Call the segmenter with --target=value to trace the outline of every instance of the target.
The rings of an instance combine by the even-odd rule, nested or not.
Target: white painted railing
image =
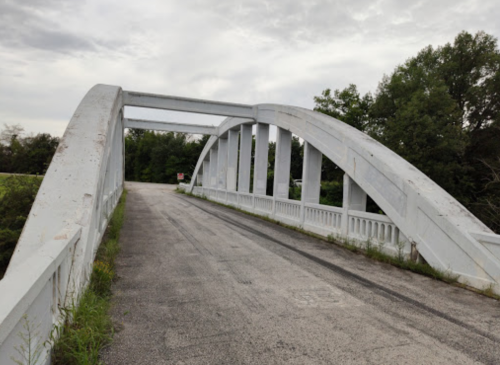
[[[393,222],[385,215],[350,210],[346,212],[342,208],[317,204],[306,203],[304,204],[300,201],[246,193],[209,188],[202,188],[196,187],[192,190],[194,195],[200,196],[204,195],[211,200],[230,205],[246,211],[265,216],[289,225],[296,226],[323,236],[344,237],[360,246],[365,246],[369,244],[377,246],[385,252],[394,255],[398,254],[408,257],[411,253],[411,246],[407,240],[399,231]],[[342,231],[342,223],[344,219],[347,223],[345,235]]]
[[[276,198],[275,203],[275,214],[276,216],[292,220],[292,221],[300,223],[301,215],[301,202],[292,200],[284,199],[280,199]]]
[[[43,364],[49,359],[50,353],[49,337],[54,326],[61,324],[65,317],[60,308],[66,307],[69,301],[73,300],[74,295],[68,291],[75,287],[71,282],[71,275],[75,251],[81,236],[82,228],[76,225],[62,231],[54,238],[36,251],[21,264],[15,267],[0,283],[1,300],[0,305],[0,364],[14,363],[14,359],[24,364],[24,356],[31,357],[28,363],[35,364],[34,360],[38,359],[37,364]],[[31,334],[33,343],[27,344],[25,340]]]
[[[349,224],[349,236],[355,237],[361,240],[370,240],[377,243],[397,243],[398,237],[397,228],[388,217],[384,215],[349,210],[348,214]]]
[[[342,208],[315,204],[305,203],[304,224],[308,229],[320,234],[326,235],[330,234],[337,235],[341,235],[341,229],[343,210]]]
[[[273,198],[271,197],[259,195],[254,195],[254,200],[255,210],[258,211],[262,212],[266,214],[271,213],[272,211],[273,202]]]
[[[186,191],[189,187],[191,185],[184,183],[179,183],[179,188],[182,190]]]
[[[240,207],[248,210],[253,211],[254,197],[252,194],[240,193],[238,193],[239,199],[238,199]]]
[[[238,203],[238,194],[235,192],[228,191],[227,194],[227,203],[233,205],[237,205]]]

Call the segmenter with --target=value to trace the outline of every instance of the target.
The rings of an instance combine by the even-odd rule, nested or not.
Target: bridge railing
[[[256,214],[265,216],[288,225],[299,227],[311,232],[327,237],[332,236],[338,238],[343,237],[360,246],[365,246],[369,242],[383,251],[390,254],[397,254],[409,257],[411,253],[411,246],[408,241],[391,220],[385,215],[352,210],[344,210],[343,208],[318,204],[304,203],[300,201],[248,193],[196,186],[191,193],[197,196],[204,196],[210,200],[235,207]],[[347,233],[342,232],[342,221],[347,222]]]
[[[317,204],[305,203],[304,226],[307,229],[319,234],[326,236],[332,234],[337,236],[341,234],[342,221],[344,212],[342,208]]]
[[[67,292],[75,287],[71,282],[74,256],[77,244],[80,240],[82,230],[80,226],[75,225],[62,231],[53,239],[34,252],[21,264],[15,267],[5,278],[0,281],[0,292],[2,296],[0,303],[0,363],[5,364],[15,360],[24,361],[23,356],[30,358],[29,363],[35,364],[34,359],[39,358],[38,364],[42,364],[49,358],[50,350],[49,342],[52,329],[64,320],[64,314],[60,309],[66,305],[66,298],[72,294]],[[27,336],[31,336],[31,343],[26,343]]]

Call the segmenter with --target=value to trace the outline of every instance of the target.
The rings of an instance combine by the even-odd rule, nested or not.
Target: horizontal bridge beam
[[[187,124],[168,122],[163,122],[146,120],[134,119],[124,119],[124,128],[130,128],[151,130],[164,131],[197,134],[217,135],[217,127],[211,126],[192,124]]]
[[[168,96],[127,91],[123,91],[123,102],[125,106],[129,106],[150,108],[188,112],[223,116],[247,118],[254,119],[254,115],[253,106],[249,105],[241,104],[212,101],[200,99],[195,99],[172,96]]]

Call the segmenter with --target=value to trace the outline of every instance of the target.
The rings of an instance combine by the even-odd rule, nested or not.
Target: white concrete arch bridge
[[[16,335],[22,328],[23,314],[39,319],[42,340],[46,339],[52,327],[60,321],[59,305],[69,302],[75,298],[87,282],[94,256],[107,224],[108,218],[116,205],[124,186],[124,128],[137,128],[211,135],[198,161],[190,185],[180,184],[186,191],[314,232],[325,237],[330,235],[350,239],[362,244],[368,240],[390,254],[416,258],[419,254],[432,267],[458,276],[460,282],[479,289],[489,288],[500,295],[500,236],[495,234],[440,187],[406,161],[365,134],[331,117],[298,107],[270,104],[246,105],[124,91],[118,86],[96,85],[82,100],[70,122],[45,177],[4,279],[0,281],[0,362],[10,358],[19,339]],[[227,116],[218,127],[128,119],[124,118],[124,106],[148,108]],[[345,172],[343,207],[332,207],[319,204],[322,154],[326,156]],[[301,201],[288,199],[292,133],[305,140]],[[269,132],[272,125],[277,127],[276,150],[273,196],[266,196]],[[367,195],[371,197],[387,215],[366,212]],[[252,132],[255,127],[255,160],[253,168],[253,192],[250,192]]]

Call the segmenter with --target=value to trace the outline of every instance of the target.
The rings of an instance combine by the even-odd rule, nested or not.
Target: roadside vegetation
[[[43,175],[47,169],[57,148],[59,142],[59,138],[51,136],[50,134],[42,133],[35,135],[25,135],[24,129],[19,125],[9,125],[5,124],[1,132],[0,130],[0,173],[13,173],[24,174]]]
[[[120,249],[118,242],[123,223],[127,192],[125,189],[111,218],[102,242],[98,249],[95,259],[89,285],[81,296],[78,304],[62,309],[67,319],[62,326],[54,330],[53,337],[55,343],[53,348],[52,363],[63,365],[76,365],[99,364],[99,353],[102,348],[111,342],[113,335],[113,325],[109,314],[112,282],[115,278],[115,259]]]
[[[41,183],[42,177],[13,175],[9,176],[5,175],[0,175],[0,280],[4,274],[21,233]]]

